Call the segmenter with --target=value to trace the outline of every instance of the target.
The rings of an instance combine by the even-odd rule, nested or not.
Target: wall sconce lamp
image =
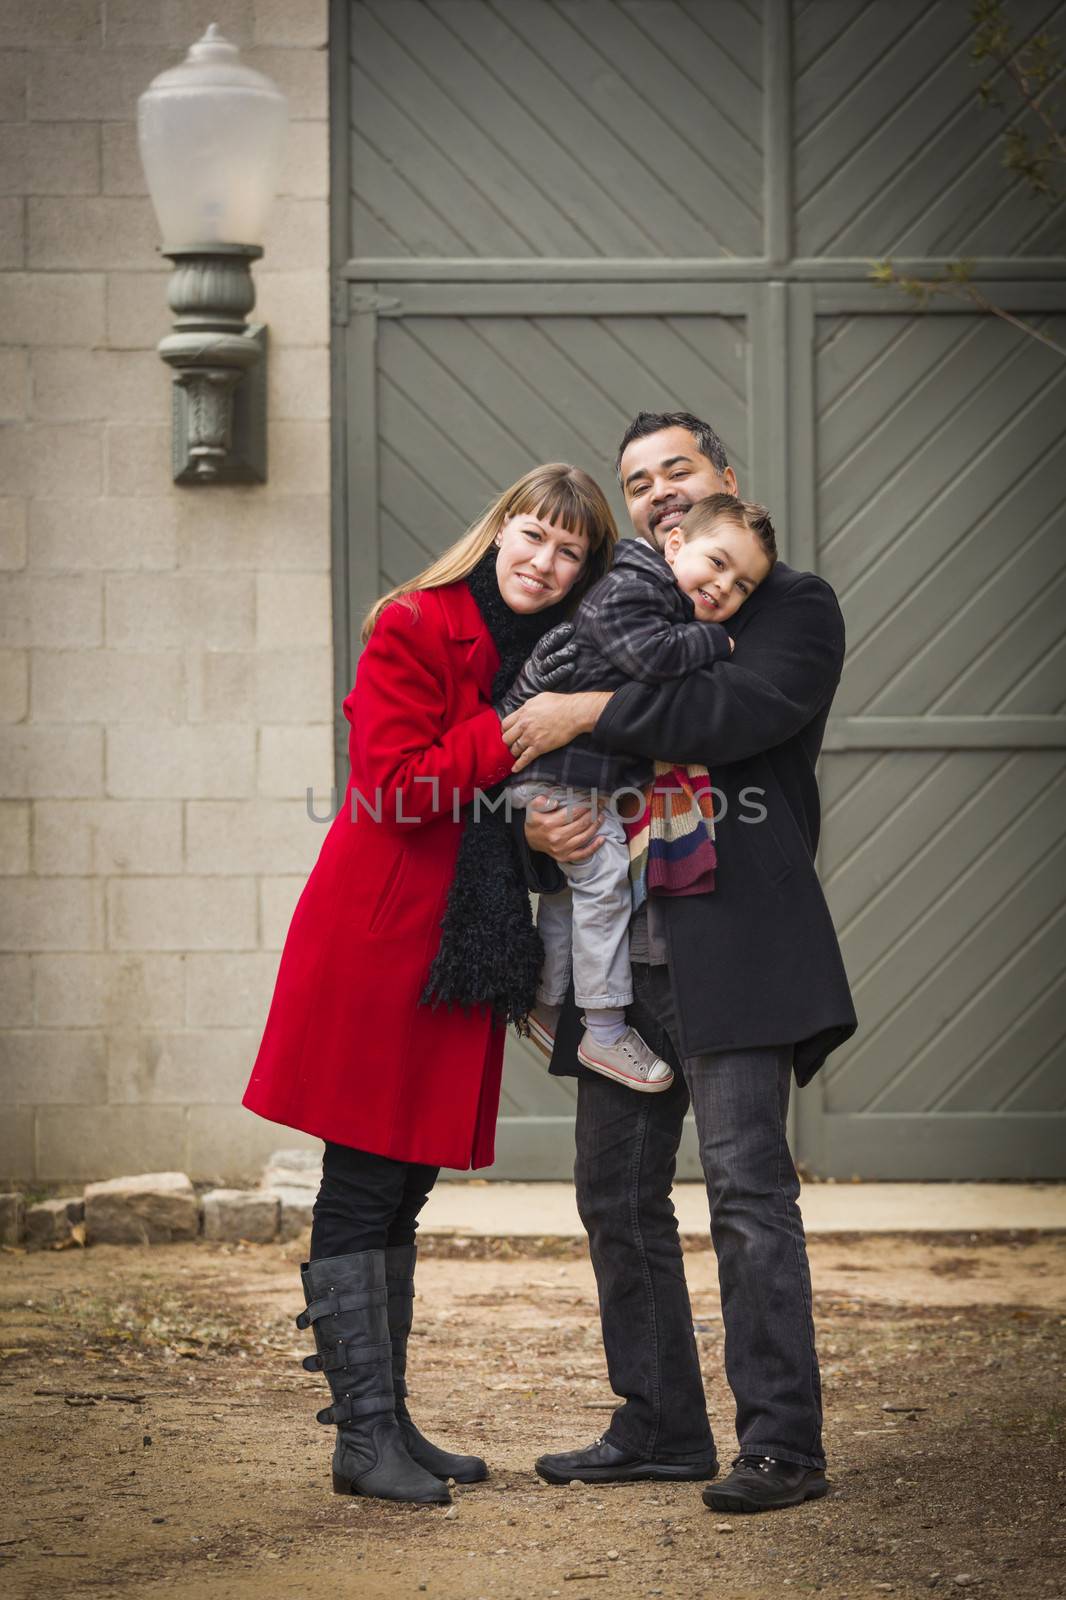
[[[287,123],[287,98],[270,79],[240,62],[238,49],[212,23],[181,64],[158,75],[138,101],[138,134],[141,158],[163,240],[162,253],[175,264],[167,292],[175,329],[158,344],[160,356],[173,368],[172,450],[174,482],[188,484],[266,481],[266,327],[245,321],[256,301],[250,263],[264,254],[260,241],[276,185]]]

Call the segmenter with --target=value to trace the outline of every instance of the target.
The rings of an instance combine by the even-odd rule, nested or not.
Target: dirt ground
[[[218,1600],[367,1600],[424,1593],[432,1600],[600,1600],[608,1595],[777,1599],[785,1588],[837,1600],[975,1590],[980,1596],[1066,1596],[1066,1237],[1030,1236],[1010,1240],[814,1239],[810,1247],[823,1378],[832,1496],[790,1512],[726,1519],[703,1508],[698,1485],[547,1488],[531,1471],[537,1453],[591,1442],[606,1426],[611,1402],[599,1341],[593,1278],[582,1248],[436,1245],[421,1260],[411,1367],[413,1411],[431,1437],[487,1455],[493,1473],[488,1483],[456,1492],[454,1513],[333,1496],[329,1486],[330,1435],[312,1417],[326,1399],[321,1379],[300,1369],[312,1336],[296,1332],[298,1246],[118,1248],[0,1256],[0,1398],[6,1490],[0,1521],[0,1592],[17,1600],[167,1595]],[[713,1256],[706,1248],[689,1253],[689,1273],[713,1425],[725,1465],[735,1451],[731,1400],[722,1375],[722,1331]]]

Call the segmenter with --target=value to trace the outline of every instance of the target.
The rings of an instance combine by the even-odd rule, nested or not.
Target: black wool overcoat
[[[655,685],[629,682],[614,692],[593,733],[607,748],[665,761],[706,765],[717,792],[717,884],[711,894],[661,898],[681,1055],[774,1044],[794,1044],[794,1076],[801,1087],[813,1077],[831,1051],[855,1033],[857,1022],[839,945],[814,864],[821,824],[815,767],[845,654],[844,623],[835,594],[823,578],[779,564],[727,626],[736,641],[734,654],[677,680]],[[583,1075],[575,1055],[581,1027],[571,999],[563,1016],[551,1069],[555,1075]],[[563,886],[562,874],[549,857],[526,852],[531,887],[547,893]]]

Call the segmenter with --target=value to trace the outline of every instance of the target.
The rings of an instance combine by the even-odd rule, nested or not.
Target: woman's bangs
[[[560,479],[548,486],[537,504],[527,507],[529,513],[541,519],[561,526],[574,536],[586,533],[591,548],[596,548],[603,539],[604,533],[600,520],[584,495],[567,479]]]

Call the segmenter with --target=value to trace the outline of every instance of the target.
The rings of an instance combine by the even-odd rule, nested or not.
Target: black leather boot
[[[825,1496],[829,1488],[823,1469],[813,1468],[753,1453],[743,1453],[736,1458],[728,1475],[703,1491],[703,1501],[710,1509],[720,1512],[755,1513],[800,1505],[808,1500]]]
[[[393,1384],[396,1400],[396,1416],[408,1453],[414,1461],[438,1477],[444,1479],[452,1478],[458,1483],[480,1482],[488,1476],[487,1464],[480,1457],[447,1452],[426,1439],[412,1420],[408,1411],[406,1378],[407,1346],[413,1318],[414,1281],[417,1247],[412,1246],[389,1247],[385,1252],[388,1299],[388,1320],[391,1343]]]
[[[318,1353],[303,1360],[304,1369],[325,1373],[334,1403],[317,1414],[318,1422],[338,1428],[332,1466],[334,1492],[425,1504],[449,1504],[451,1498],[445,1482],[412,1459],[397,1421],[389,1336],[384,1251],[376,1250],[323,1259],[300,1266],[306,1309],[295,1320],[300,1329],[312,1328]]]

